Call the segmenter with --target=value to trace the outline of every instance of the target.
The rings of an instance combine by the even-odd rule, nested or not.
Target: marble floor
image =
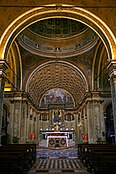
[[[30,174],[43,174],[41,173],[48,174],[48,173],[55,174],[60,174],[58,173],[67,174],[71,173],[84,174],[89,174],[86,169],[83,165],[78,158],[77,148],[76,146],[62,149],[58,148],[54,149],[44,148],[37,146],[37,158],[36,162],[29,172],[27,173]]]

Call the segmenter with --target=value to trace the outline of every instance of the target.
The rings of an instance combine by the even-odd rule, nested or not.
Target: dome
[[[30,52],[43,57],[58,58],[58,57],[62,58],[66,58],[74,56],[79,55],[91,49],[97,43],[98,37],[96,33],[91,29],[82,23],[81,22],[70,19],[64,18],[49,18],[51,19],[47,19],[36,22],[32,24],[24,30],[22,32],[19,36],[18,41],[21,46]]]
[[[37,22],[33,24],[29,27],[30,30],[35,33],[43,36],[52,38],[61,37],[65,38],[68,37],[76,35],[83,31],[87,28],[87,26],[80,22],[73,20],[65,18],[50,18],[52,19],[48,19]]]

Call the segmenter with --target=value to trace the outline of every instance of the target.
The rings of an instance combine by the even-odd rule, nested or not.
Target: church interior
[[[34,173],[72,173],[85,174],[89,173],[100,174],[114,174],[116,171],[115,167],[116,163],[116,141],[115,137],[116,131],[116,21],[115,17],[116,11],[116,4],[115,0],[108,1],[98,0],[87,0],[72,1],[64,0],[54,1],[48,0],[49,1],[17,0],[0,0],[0,12],[1,16],[0,21],[0,136],[0,157],[1,162],[0,169],[5,174],[15,174],[15,172],[20,174],[29,172],[29,174]],[[104,151],[105,157],[102,152],[102,156],[106,166],[101,168],[96,165],[100,158],[96,155],[97,161],[95,167],[88,157],[84,157],[84,153],[89,149],[92,144],[95,149],[99,146],[100,152]],[[24,160],[19,153],[19,149],[26,149],[24,156],[28,156],[27,151],[31,153],[26,160],[27,169],[22,165],[16,171],[16,166],[11,168],[9,173],[4,160],[6,160],[10,166],[11,157],[14,160],[15,154],[19,155],[19,159]],[[11,153],[11,149],[18,149],[18,153],[13,151],[14,157]],[[111,162],[107,159],[107,155],[111,157]],[[20,147],[24,144],[26,148]],[[107,168],[107,164],[112,167]]]

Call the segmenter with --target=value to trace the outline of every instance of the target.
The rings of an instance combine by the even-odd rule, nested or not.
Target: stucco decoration
[[[82,76],[80,72],[70,66],[68,66],[64,64],[56,62],[57,63],[50,63],[45,66],[42,68],[35,70],[29,78],[26,85],[26,90],[30,95],[34,102],[35,102],[38,106],[42,95],[48,91],[49,90],[54,88],[58,88],[63,89],[70,93],[74,99],[75,103],[76,106],[78,104],[83,97],[84,92],[85,93],[87,89],[87,85],[84,78]]]

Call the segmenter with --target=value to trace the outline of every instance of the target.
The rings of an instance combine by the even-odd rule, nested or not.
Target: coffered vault
[[[26,86],[26,90],[30,95],[30,96],[37,105],[39,105],[39,102],[41,98],[44,93],[51,89],[58,88],[64,89],[65,90],[69,92],[72,96],[74,98],[75,106],[77,106],[77,105],[83,97],[83,96],[88,89],[88,85],[86,80],[83,74],[76,68],[66,63],[62,62],[51,62],[49,63],[48,63],[42,67],[39,68],[39,67],[31,74],[29,78]]]

